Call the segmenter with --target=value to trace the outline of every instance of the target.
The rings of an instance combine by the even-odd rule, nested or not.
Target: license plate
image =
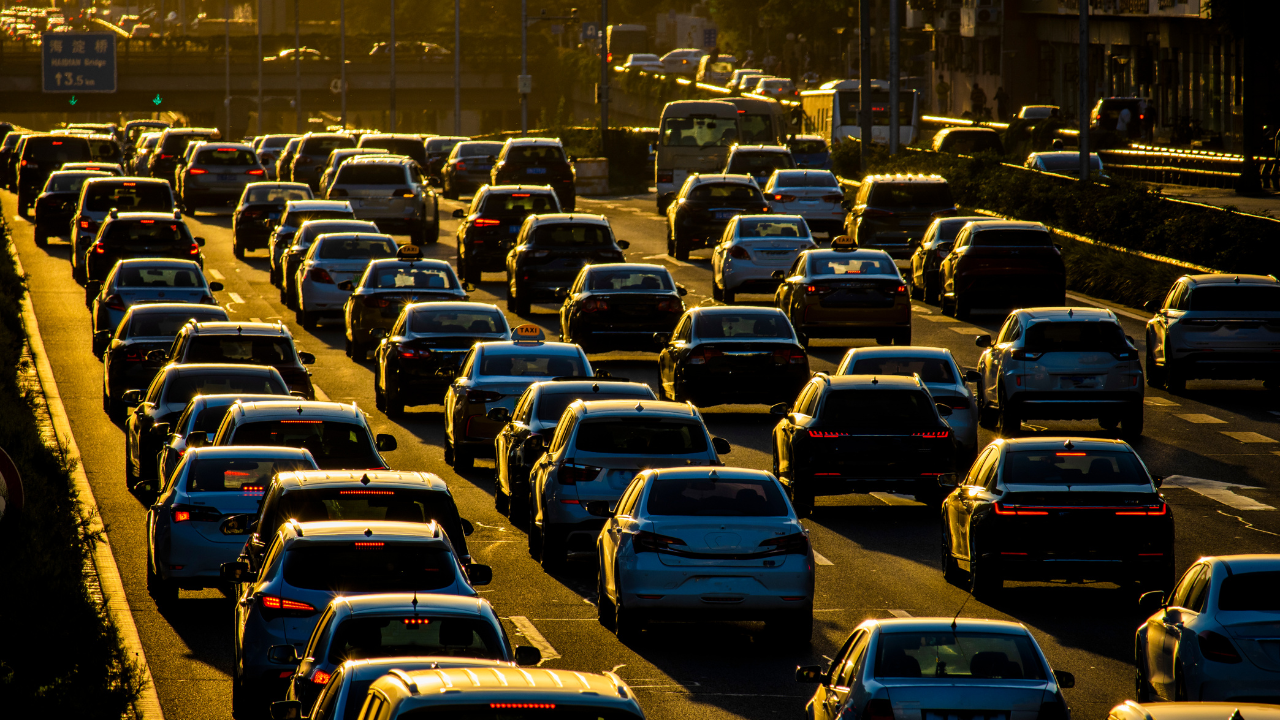
[[[1062,376],[1061,381],[1061,386],[1064,389],[1086,388],[1094,388],[1098,387],[1098,376]]]
[[[790,254],[790,250],[766,250],[761,252],[762,255],[773,256],[784,256]]]
[[[536,167],[527,168],[526,172],[530,175],[544,175],[548,172],[546,168]]]
[[[727,220],[731,219],[740,213],[740,211],[725,211],[721,212],[717,212],[714,217],[718,220]]]
[[[236,178],[236,175],[226,174],[218,174],[216,179],[220,182],[234,182]]]
[[[511,225],[507,227],[509,228],[509,232],[513,234],[517,234],[520,230],[521,226],[517,225]]]

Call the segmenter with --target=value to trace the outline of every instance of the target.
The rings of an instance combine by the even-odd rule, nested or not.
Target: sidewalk
[[[1208,188],[1172,185],[1160,185],[1161,193],[1165,197],[1223,207],[1233,207],[1240,212],[1280,219],[1280,194],[1271,194],[1259,196],[1238,195],[1234,190],[1219,188]]]

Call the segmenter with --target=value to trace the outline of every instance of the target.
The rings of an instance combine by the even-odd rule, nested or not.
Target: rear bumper
[[[896,477],[862,477],[845,474],[839,470],[827,475],[820,474],[825,470],[811,471],[804,473],[801,484],[817,496],[828,495],[861,494],[876,492],[884,492],[911,495],[919,495],[939,492],[943,487],[942,481],[946,480],[955,483],[954,461],[946,468],[937,468],[932,472],[921,471],[910,473],[903,473]]]
[[[1280,353],[1267,350],[1254,351],[1180,350],[1174,353],[1172,358],[1185,378],[1235,379],[1273,379],[1280,378]]]
[[[902,301],[889,308],[826,308],[815,302],[806,302],[802,307],[801,321],[796,326],[812,336],[822,336],[829,333],[834,336],[845,337],[871,338],[891,333],[896,330],[907,330],[911,328],[911,312],[909,302]]]
[[[704,402],[714,401],[721,403],[765,403],[790,402],[795,398],[810,376],[808,363],[802,364],[752,368],[714,367],[685,365],[682,369],[682,379],[688,392]]]
[[[1008,399],[1018,407],[1018,416],[1026,418],[1049,419],[1087,419],[1133,411],[1141,412],[1143,407],[1143,390],[1141,384],[1133,391],[1027,391],[1014,394]]]
[[[1031,552],[1024,554],[1008,551],[994,552],[983,555],[983,560],[997,564],[999,575],[1004,579],[1029,581],[1044,580],[1108,580],[1123,583],[1163,573],[1172,562],[1172,548],[1158,556],[1138,557],[1136,552],[1099,554],[1090,557],[1073,554],[1051,554]]]
[[[746,261],[735,262],[726,258],[721,266],[721,284],[725,289],[741,292],[773,293],[782,281],[772,277],[772,273],[778,270],[786,271],[790,264],[777,266],[760,265]]]
[[[300,284],[299,293],[302,308],[309,312],[317,312],[329,315],[335,315],[341,313],[350,292],[338,290],[335,284],[314,282],[305,278]]]
[[[810,613],[812,608],[814,580],[812,560],[804,555],[784,555],[765,559],[777,563],[776,567],[722,567],[662,565],[660,559],[646,557],[629,567],[621,568],[617,581],[619,598],[628,609],[638,610],[655,619],[775,620],[779,612]]]

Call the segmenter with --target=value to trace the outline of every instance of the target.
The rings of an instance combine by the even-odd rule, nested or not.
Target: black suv
[[[958,210],[946,180],[936,175],[872,175],[864,178],[853,203],[847,200],[842,204],[850,211],[845,220],[845,234],[854,237],[858,247],[883,250],[896,259],[906,259],[925,234],[934,219],[958,215]]]
[[[39,134],[23,137],[16,151],[16,178],[18,209],[20,215],[26,217],[36,198],[42,191],[51,173],[60,169],[63,164],[68,163],[93,161],[90,145],[84,136]]]
[[[568,214],[551,214],[532,217],[526,221],[513,249],[507,254],[507,309],[517,314],[527,314],[533,301],[558,301],[557,290],[573,283],[583,265],[622,262],[624,258],[622,250],[629,247],[628,241],[616,241],[608,219],[600,215]]]
[[[332,151],[341,148],[353,148],[357,145],[355,139],[349,135],[333,133],[308,133],[301,138],[296,151],[291,160],[290,182],[307,183],[314,192],[319,190],[320,175]]]
[[[297,351],[290,331],[281,324],[253,322],[198,322],[192,319],[179,331],[167,352],[153,351],[156,355],[148,360],[159,360],[163,354],[162,364],[216,363],[242,365],[261,365],[274,367],[285,381],[291,393],[311,400],[315,399],[314,390],[309,373],[304,366],[315,363],[315,355]]]
[[[461,220],[456,231],[457,271],[464,281],[473,284],[480,283],[481,272],[499,272],[505,269],[505,258],[519,233],[525,218],[531,215],[561,212],[556,193],[548,186],[505,185],[483,187],[475,195],[468,209],[455,209],[452,216]]]
[[[117,213],[113,212],[99,229],[95,241],[86,251],[83,264],[86,282],[103,281],[118,261],[138,257],[171,258],[193,260],[203,267],[203,255],[201,249],[205,242],[203,237],[192,237],[184,221],[173,214],[143,212],[135,213]]]
[[[217,139],[221,132],[213,128],[171,128],[164,130],[156,144],[148,170],[151,177],[166,180],[172,184],[175,169],[183,157],[189,144]]]
[[[718,244],[729,221],[737,215],[770,213],[770,207],[752,177],[748,175],[711,174],[690,176],[667,208],[667,254],[680,261],[687,260],[692,249],[712,247]]]
[[[492,185],[531,183],[550,185],[559,199],[561,208],[566,212],[573,212],[576,206],[575,173],[559,139],[535,138],[511,138],[506,141],[498,158],[490,172]]]

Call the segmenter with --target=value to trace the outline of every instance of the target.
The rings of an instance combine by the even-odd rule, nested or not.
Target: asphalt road
[[[824,663],[856,624],[870,617],[955,615],[1022,621],[1032,630],[1055,668],[1075,673],[1077,688],[1065,692],[1076,718],[1103,718],[1109,708],[1133,695],[1132,638],[1139,621],[1132,592],[1109,585],[1015,584],[991,607],[943,581],[938,558],[939,520],[922,506],[889,495],[822,498],[806,523],[820,557],[817,571],[816,626],[811,649],[802,652],[771,645],[757,624],[657,624],[631,645],[623,645],[595,621],[593,564],[578,561],[561,575],[549,576],[527,555],[524,532],[494,510],[492,467],[487,460],[462,477],[442,462],[443,429],[440,405],[410,407],[399,423],[374,410],[372,365],[344,357],[341,325],[331,322],[310,333],[298,327],[268,281],[264,252],[237,262],[231,252],[229,211],[187,218],[195,235],[206,237],[206,275],[226,285],[217,298],[235,319],[284,320],[301,348],[317,354],[313,380],[331,400],[356,403],[368,413],[374,430],[396,435],[400,449],[385,455],[394,468],[432,471],[449,480],[462,514],[477,527],[469,542],[476,561],[493,566],[495,581],[481,592],[491,600],[517,642],[541,645],[548,667],[617,672],[636,690],[649,718],[796,718],[813,688],[793,682],[795,665]],[[49,357],[110,538],[167,718],[198,720],[230,717],[232,603],[216,591],[184,592],[176,608],[160,613],[145,591],[145,507],[124,488],[123,432],[101,412],[101,363],[93,356],[83,289],[71,279],[65,239],[36,249],[29,222],[17,217],[13,195],[0,193],[15,235]],[[1180,477],[1164,488],[1177,519],[1177,570],[1209,554],[1277,552],[1280,535],[1280,457],[1280,398],[1253,382],[1193,382],[1177,397],[1147,388],[1146,435],[1136,447],[1154,474]],[[665,263],[689,290],[688,305],[711,303],[709,251],[698,252],[686,263],[666,258],[664,219],[654,214],[652,194],[605,199],[579,198],[579,210],[607,214],[619,238],[631,241],[627,260]],[[735,445],[728,464],[769,469],[769,432],[774,423],[764,406],[717,406],[703,412],[710,430]],[[979,354],[972,335],[997,330],[1004,313],[981,314],[970,324],[941,316],[937,308],[916,303],[914,338],[917,344],[950,347],[962,365],[974,366]],[[611,352],[591,359],[617,376],[656,383],[656,354]],[[452,210],[463,204],[443,200],[441,241],[424,249],[429,257],[454,258]],[[812,370],[832,370],[849,342],[817,339],[810,350]],[[1095,423],[1073,422],[1024,427],[1024,432],[1101,436]],[[488,274],[472,299],[505,307],[502,275]],[[557,333],[555,307],[536,305],[529,319]],[[1126,333],[1142,341],[1142,313],[1123,308]],[[1240,484],[1234,490],[1209,481]]]

